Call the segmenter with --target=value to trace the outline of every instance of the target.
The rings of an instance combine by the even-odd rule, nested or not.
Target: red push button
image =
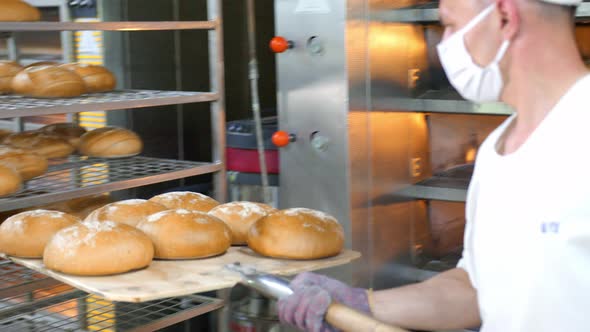
[[[278,147],[285,147],[291,143],[296,141],[296,136],[285,131],[278,131],[273,134],[272,139],[273,144],[274,144]]]
[[[270,48],[273,52],[278,53],[282,53],[293,47],[293,42],[289,41],[283,37],[279,36],[273,38],[270,42]]]

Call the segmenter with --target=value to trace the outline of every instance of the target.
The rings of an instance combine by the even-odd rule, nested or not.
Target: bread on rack
[[[58,136],[66,140],[75,147],[79,147],[78,146],[80,142],[80,137],[88,131],[86,129],[73,123],[56,123],[54,124],[47,125],[37,130],[40,132],[50,135]]]
[[[88,92],[90,93],[105,92],[112,91],[116,86],[117,81],[115,75],[105,67],[97,65],[92,65],[79,63],[63,64],[62,67],[77,73],[84,80]]]
[[[190,192],[170,192],[158,195],[151,198],[150,201],[163,205],[170,209],[183,209],[193,211],[208,212],[212,209],[220,204],[220,203],[213,199],[200,193]]]
[[[36,131],[28,131],[10,135],[4,139],[3,144],[5,144],[15,148],[25,149],[31,152],[45,157],[50,159],[55,158],[63,158],[69,156],[75,151],[75,147],[71,145],[68,141],[57,136],[51,135]]]
[[[8,22],[29,21],[39,21],[41,18],[41,14],[39,10],[23,1],[19,0],[2,0],[0,3],[0,21]]]
[[[86,221],[96,221],[100,222],[109,221],[126,224],[134,227],[149,216],[158,212],[169,210],[164,206],[156,203],[141,199],[130,199],[128,200],[120,201],[106,205],[92,212],[86,219]]]
[[[166,259],[190,259],[203,258],[218,255],[224,253],[231,246],[231,233],[227,225],[222,221],[214,217],[202,212],[178,209],[160,212],[152,215],[137,225],[137,228],[147,234],[153,242],[155,247],[155,258]]]
[[[12,256],[27,258],[41,258],[46,245],[56,232],[64,228],[80,222],[79,218],[62,212],[45,210],[35,210],[20,213],[12,216],[4,221],[0,226],[0,252]]]
[[[12,89],[14,93],[26,96],[40,98],[61,98],[76,97],[86,93],[86,88],[83,79],[76,73],[58,66],[37,66],[24,69],[15,76],[12,82]]]
[[[143,143],[140,137],[132,131],[126,129],[113,127],[105,127],[89,131],[81,137],[78,149],[81,154],[93,157],[112,158],[135,156],[141,152],[143,148]]]
[[[297,208],[279,211],[259,220],[251,227],[248,236],[248,246],[257,253],[266,256],[287,259],[316,259],[328,257],[339,254],[343,248],[344,242],[344,235],[343,228],[334,217],[319,211],[301,208]]]
[[[268,205],[259,203],[247,202],[232,202],[217,206],[210,211],[209,214],[225,222],[231,230],[232,236],[232,245],[245,245],[247,242],[248,231],[253,224],[262,218],[270,214],[279,211]]]
[[[17,192],[21,189],[22,185],[22,179],[20,175],[17,170],[16,170],[11,166],[0,163],[0,197],[8,196]]]
[[[0,163],[13,167],[20,175],[23,181],[27,181],[43,174],[48,170],[48,162],[46,158],[42,156],[23,149],[13,148],[6,146],[0,146]]]
[[[11,61],[0,61],[0,94],[7,94],[12,93],[12,82],[14,78],[19,72],[23,70],[22,66],[15,62]]]
[[[45,248],[43,258],[44,265],[49,269],[67,274],[83,276],[99,276],[119,274],[147,267],[153,261],[154,247],[148,236],[139,230],[131,226],[110,221],[102,222],[93,222],[85,221],[75,225],[65,228],[56,233]]]

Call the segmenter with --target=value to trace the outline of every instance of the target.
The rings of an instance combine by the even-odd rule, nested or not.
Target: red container
[[[258,155],[258,151],[256,150],[233,148],[227,147],[226,150],[227,170],[248,173],[261,173]],[[278,150],[265,150],[267,170],[269,174],[279,174],[279,154]]]

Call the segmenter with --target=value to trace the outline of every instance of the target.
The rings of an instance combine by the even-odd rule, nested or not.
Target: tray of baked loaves
[[[11,216],[0,225],[0,251],[16,263],[45,274],[79,289],[113,301],[140,302],[230,288],[242,280],[239,275],[225,268],[226,265],[238,262],[246,266],[251,266],[262,272],[280,275],[293,275],[298,273],[344,265],[360,257],[360,253],[344,249],[344,236],[342,227],[335,218],[323,212],[301,208],[278,210],[260,203],[236,202],[221,204],[208,196],[191,192],[172,192],[155,196],[148,200],[134,199],[111,203],[94,210],[83,220],[64,212],[48,210],[31,210]]]

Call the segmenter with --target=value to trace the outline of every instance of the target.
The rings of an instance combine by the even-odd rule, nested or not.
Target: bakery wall
[[[177,89],[196,91],[209,91],[208,49],[202,45],[207,45],[207,31],[180,31],[175,36],[175,32],[143,32],[105,33],[105,62],[120,78],[121,87],[164,90]],[[209,109],[207,104],[190,104],[179,107],[171,106],[133,111],[109,112],[108,123],[130,127],[141,134],[146,144],[145,154],[149,156],[205,161],[210,160],[211,138]],[[227,120],[250,118],[250,100],[248,76],[248,53],[245,1],[223,1]],[[256,1],[257,45],[261,73],[260,86],[260,97],[263,110],[268,110],[267,114],[273,114],[276,102],[275,77],[275,57],[268,50],[267,43],[274,34],[273,0]],[[104,20],[175,20],[174,1],[164,0],[151,0],[147,2],[139,0],[102,0],[101,9]],[[180,20],[206,20],[206,0],[178,0],[178,16]],[[179,182],[139,188],[134,195],[145,196],[184,184]],[[206,190],[211,177],[205,176],[189,179],[184,183],[194,190]]]

